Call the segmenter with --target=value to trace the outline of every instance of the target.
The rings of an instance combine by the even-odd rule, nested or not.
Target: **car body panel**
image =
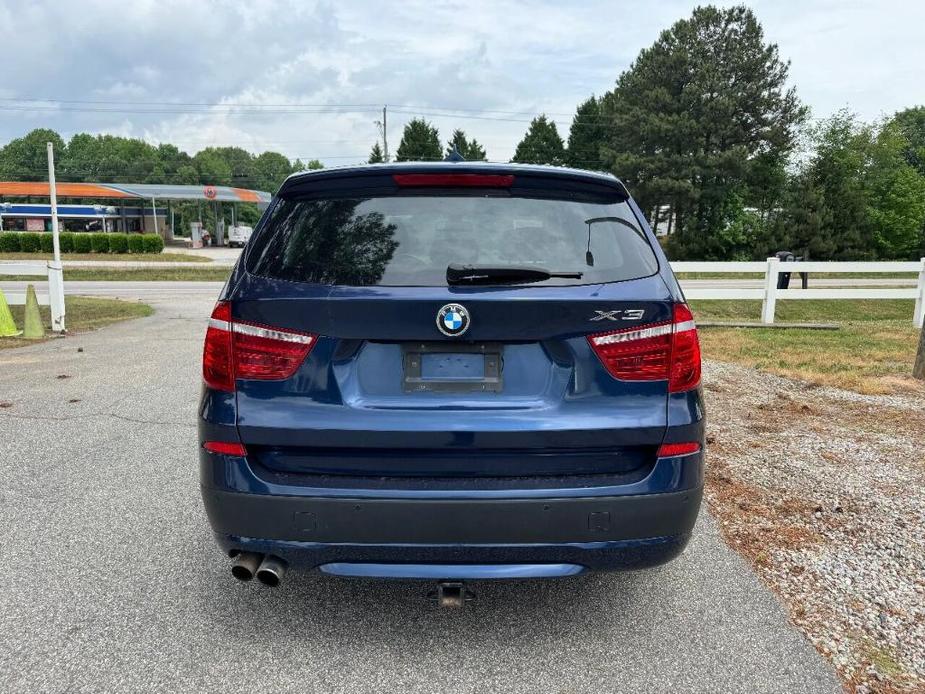
[[[244,442],[247,457],[200,452],[200,479],[216,538],[226,552],[255,551],[280,556],[293,565],[340,575],[431,578],[458,565],[446,578],[570,575],[584,569],[615,570],[655,565],[676,556],[688,542],[702,494],[704,453],[658,458],[655,450],[665,442],[704,442],[704,410],[701,388],[669,394],[666,381],[620,381],[609,374],[588,343],[588,334],[670,321],[673,307],[685,299],[646,220],[621,183],[609,175],[548,167],[464,163],[381,165],[309,172],[288,178],[257,226],[220,298],[231,305],[233,320],[319,335],[308,356],[289,379],[275,381],[237,380],[235,394],[204,387],[200,408],[200,441]],[[627,202],[658,263],[655,273],[625,281],[570,285],[466,286],[344,286],[285,281],[248,272],[248,256],[273,233],[265,224],[280,199],[347,194],[385,194],[392,173],[435,172],[513,174],[529,195],[611,195]],[[458,344],[460,353],[497,353],[503,358],[503,385],[495,392],[415,391],[403,377],[410,357]],[[452,302],[466,307],[472,322],[462,339],[441,334],[434,322],[439,309]],[[513,507],[524,510],[515,523],[538,530],[527,543],[513,541],[504,516]],[[351,538],[349,519],[365,512],[378,520]],[[331,533],[299,532],[299,518],[318,517]],[[637,509],[667,500],[668,525]],[[557,508],[567,508],[565,528],[540,522]],[[445,533],[418,534],[414,518],[434,528],[446,522]],[[606,516],[616,523],[596,540],[593,528]]]

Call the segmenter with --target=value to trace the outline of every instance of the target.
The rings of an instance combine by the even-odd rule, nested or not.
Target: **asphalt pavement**
[[[213,543],[199,499],[195,423],[202,338],[216,288],[182,298],[150,292],[157,314],[98,331],[0,352],[0,591],[0,692],[254,691],[341,692],[840,692],[833,670],[788,623],[782,607],[738,556],[721,542],[715,522],[703,511],[692,544],[678,560],[656,570],[545,581],[474,584],[478,599],[459,612],[441,610],[425,598],[428,584],[341,579],[311,574],[290,574],[277,590],[233,581],[228,560]]]

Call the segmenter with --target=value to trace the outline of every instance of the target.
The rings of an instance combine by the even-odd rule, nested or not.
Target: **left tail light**
[[[587,336],[590,346],[610,374],[616,379],[628,381],[647,381],[668,380],[669,392],[683,392],[697,388],[701,379],[701,355],[697,330],[691,311],[686,304],[676,304],[673,308],[672,320]]]
[[[282,380],[292,376],[310,352],[317,340],[314,334],[299,332],[248,322],[232,320],[230,302],[219,302],[213,311],[207,330],[203,354],[203,379],[210,388],[230,392],[234,392],[236,379],[266,380]]]

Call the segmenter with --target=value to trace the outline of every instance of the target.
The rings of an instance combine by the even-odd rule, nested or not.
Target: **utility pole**
[[[56,186],[55,167],[53,146],[53,142],[47,142],[47,153],[49,184],[49,193],[52,221],[53,247],[53,260],[56,265],[60,265],[61,260],[60,255],[57,203]]]
[[[47,152],[49,183],[49,195],[52,219],[53,260],[47,264],[48,272],[48,281],[49,301],[52,319],[52,329],[57,332],[65,333],[65,306],[62,262],[61,264],[57,206],[57,196],[53,142],[47,142]]]
[[[382,131],[383,139],[383,150],[384,162],[387,163],[389,162],[389,153],[387,139],[387,105],[384,105],[383,108]]]

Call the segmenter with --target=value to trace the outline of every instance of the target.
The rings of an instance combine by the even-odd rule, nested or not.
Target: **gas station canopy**
[[[225,186],[194,185],[100,183],[61,183],[56,184],[57,197],[76,198],[92,198],[162,200],[191,200],[225,202],[251,202],[265,205],[271,201],[271,194],[266,192]],[[0,197],[50,197],[48,182],[0,182]]]

